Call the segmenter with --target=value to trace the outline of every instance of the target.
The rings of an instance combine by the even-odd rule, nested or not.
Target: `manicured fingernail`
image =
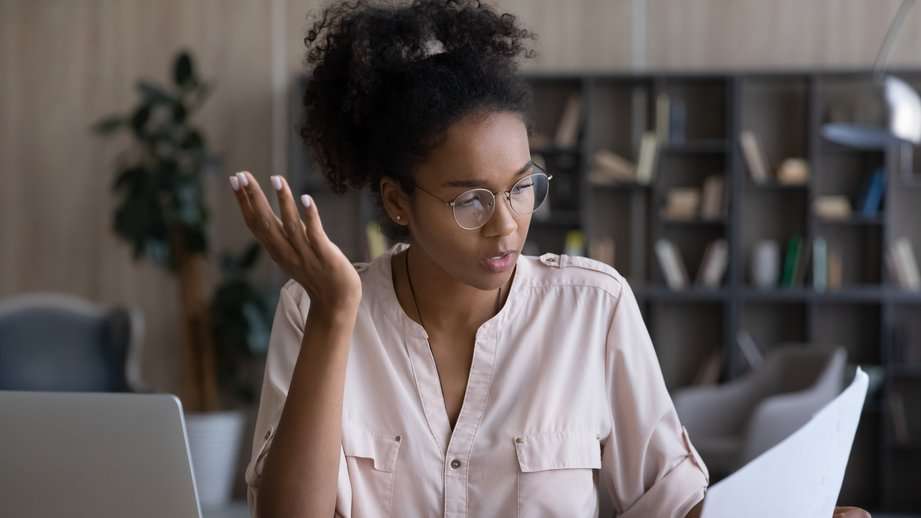
[[[230,184],[232,188],[235,192],[239,190],[239,179],[234,175],[233,175],[229,177]]]
[[[311,204],[312,200],[311,197],[307,194],[303,194],[300,198],[300,199],[302,203],[305,208],[309,208]]]
[[[246,186],[248,186],[248,179],[245,173],[241,171],[241,172],[236,173],[239,179],[240,184],[245,187]]]
[[[271,175],[271,181],[274,187],[279,192],[282,188],[282,182],[281,177],[277,175],[273,175],[272,177]]]

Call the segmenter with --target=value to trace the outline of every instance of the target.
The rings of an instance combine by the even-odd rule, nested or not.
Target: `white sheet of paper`
[[[705,497],[702,518],[772,518],[780,516],[787,518],[831,518],[841,489],[845,470],[867,391],[869,377],[858,367],[851,385],[820,411],[804,426],[775,446],[762,454],[728,477],[709,488]]]

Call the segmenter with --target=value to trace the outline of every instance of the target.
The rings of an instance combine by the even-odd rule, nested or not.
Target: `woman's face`
[[[519,114],[509,112],[492,112],[464,117],[447,130],[444,140],[415,171],[416,184],[444,201],[450,201],[471,188],[482,187],[497,193],[494,213],[484,226],[474,230],[462,229],[455,221],[451,207],[427,193],[417,190],[411,203],[400,203],[409,212],[406,216],[415,244],[424,250],[431,260],[458,281],[485,290],[492,290],[504,285],[512,275],[517,256],[524,244],[529,228],[531,214],[520,216],[513,211],[502,193],[508,190],[529,171],[530,153],[526,127]],[[499,270],[487,264],[487,259],[511,249],[506,267]]]

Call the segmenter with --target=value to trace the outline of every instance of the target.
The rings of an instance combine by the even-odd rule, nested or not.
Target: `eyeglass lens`
[[[455,218],[460,226],[467,229],[473,229],[481,226],[487,222],[494,212],[495,204],[495,196],[489,191],[485,189],[474,189],[464,193],[455,200],[454,209]],[[510,200],[513,210],[520,215],[527,215],[538,209],[547,197],[549,189],[549,180],[547,175],[534,169],[532,173],[518,181],[510,191]]]

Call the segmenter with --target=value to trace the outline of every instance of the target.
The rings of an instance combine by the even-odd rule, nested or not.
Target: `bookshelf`
[[[921,292],[900,288],[885,258],[896,239],[906,239],[917,258],[921,256],[921,186],[914,164],[921,162],[921,151],[906,143],[892,142],[870,149],[854,149],[831,142],[821,131],[826,122],[872,118],[875,98],[870,70],[593,73],[524,73],[534,93],[532,156],[540,156],[553,176],[547,217],[533,216],[525,253],[566,252],[568,232],[579,231],[585,238],[581,255],[592,256],[592,245],[613,239],[615,253],[611,264],[629,280],[638,298],[670,392],[692,384],[714,354],[720,357],[720,383],[745,374],[749,368],[736,342],[740,330],[748,333],[765,353],[780,341],[841,345],[847,349],[849,361],[883,373],[882,388],[868,397],[842,492],[842,501],[879,511],[895,512],[921,508],[921,471],[916,469],[921,457]],[[292,146],[292,168],[303,180],[301,185],[316,194],[332,236],[355,261],[369,259],[364,227],[375,211],[368,193],[328,198],[295,140]],[[781,271],[790,240],[798,235],[809,252],[793,285],[757,287],[751,278],[752,253],[758,243],[768,239],[779,244]],[[649,182],[625,181],[603,184],[590,180],[598,151],[610,151],[641,168],[644,133],[657,135]],[[716,218],[668,218],[663,213],[675,189],[700,188],[713,175],[722,179],[723,194]],[[831,218],[816,214],[816,201],[832,195],[857,200],[874,170],[885,170],[884,200],[878,213]],[[694,283],[709,244],[720,239],[727,244],[725,271],[717,286],[703,287]],[[670,288],[655,251],[659,238],[671,242],[686,267],[689,286],[679,289]],[[824,239],[829,253],[840,259],[835,284],[816,290],[812,249],[815,238]],[[744,129],[755,135],[768,175],[767,181],[755,181],[739,136]],[[582,100],[574,141],[559,143],[554,136],[573,94]],[[799,184],[780,183],[774,173],[786,158],[799,158],[808,165],[809,175]],[[921,70],[893,70],[894,74],[921,91]]]

